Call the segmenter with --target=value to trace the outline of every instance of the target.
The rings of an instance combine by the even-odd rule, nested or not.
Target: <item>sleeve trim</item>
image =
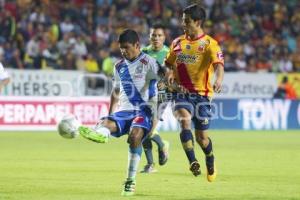
[[[212,65],[219,64],[223,65],[221,66],[224,67],[224,63],[219,61],[215,62],[213,62]]]

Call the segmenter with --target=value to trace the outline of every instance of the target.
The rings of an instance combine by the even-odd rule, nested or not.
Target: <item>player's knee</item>
[[[181,129],[183,130],[186,129],[191,129],[191,120],[189,119],[179,119]]]
[[[208,146],[207,145],[209,141],[208,137],[205,131],[199,131],[199,129],[196,133],[196,140],[198,144],[202,147]]]
[[[141,140],[143,135],[139,129],[133,129],[130,133],[128,138],[128,142],[130,145],[130,147],[134,147],[134,148],[139,146],[141,144]]]

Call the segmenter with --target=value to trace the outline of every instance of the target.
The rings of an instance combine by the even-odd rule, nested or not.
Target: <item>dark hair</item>
[[[129,43],[134,44],[138,42],[139,42],[139,37],[136,31],[135,31],[131,29],[127,29],[123,31],[119,36],[118,42],[120,43],[124,43],[128,42]]]
[[[201,6],[197,4],[193,4],[189,6],[184,9],[183,12],[184,13],[187,15],[188,15],[192,18],[190,19],[196,20],[200,20],[201,22],[201,27],[202,27],[205,21],[206,17],[206,13],[205,9]]]
[[[161,29],[165,30],[165,26],[161,23],[156,23],[152,25],[151,28],[152,29]]]

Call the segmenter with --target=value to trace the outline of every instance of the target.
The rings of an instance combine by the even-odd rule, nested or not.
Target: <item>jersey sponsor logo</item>
[[[223,53],[222,52],[218,52],[217,55],[218,59],[223,60],[224,58]]]
[[[144,122],[144,118],[141,116],[136,117],[133,121],[135,123],[143,123]]]
[[[177,61],[181,63],[189,64],[193,64],[197,62],[199,58],[199,56],[195,55],[182,54],[182,53],[178,55],[178,57]]]
[[[144,77],[144,75],[142,74],[136,74],[135,76],[134,74],[134,79],[143,79]]]

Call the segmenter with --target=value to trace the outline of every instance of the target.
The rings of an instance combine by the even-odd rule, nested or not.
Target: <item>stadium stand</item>
[[[24,69],[54,69],[83,70],[93,73],[102,73],[110,77],[114,61],[120,57],[116,37],[123,28],[133,28],[139,32],[143,46],[147,44],[149,26],[156,21],[162,21],[168,28],[168,43],[182,32],[180,19],[181,9],[191,1],[165,0],[166,1],[153,0],[133,1],[127,0],[98,0],[92,1],[76,0],[54,1],[44,0],[23,0],[9,1],[1,0],[0,27],[0,60],[7,68]],[[225,71],[270,72],[300,72],[300,2],[296,0],[285,1],[281,0],[258,0],[254,1],[240,0],[204,0],[200,2],[205,6],[209,14],[205,27],[206,31],[217,39],[221,45],[226,56]]]

